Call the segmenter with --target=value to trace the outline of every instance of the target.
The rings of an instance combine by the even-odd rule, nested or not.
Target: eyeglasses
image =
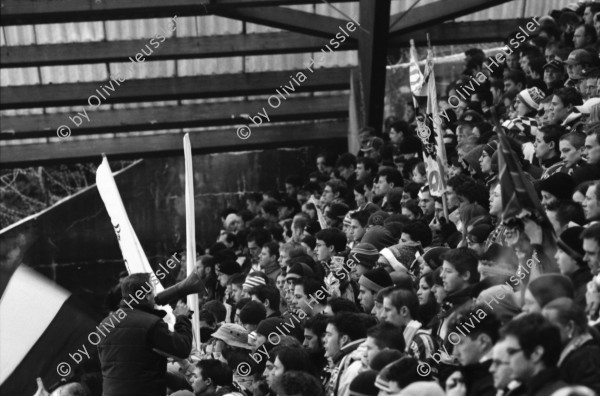
[[[509,364],[509,362],[505,362],[497,359],[493,359],[491,364],[494,366],[498,366],[507,365]]]
[[[538,109],[537,115],[541,117],[542,116],[545,114],[545,109],[540,109],[539,111]]]

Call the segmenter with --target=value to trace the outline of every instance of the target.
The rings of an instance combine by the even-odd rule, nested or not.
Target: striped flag
[[[541,228],[542,238],[542,250],[547,258],[553,258],[556,251],[556,235],[536,193],[533,185],[523,172],[516,155],[512,150],[508,139],[502,127],[497,126],[499,142],[498,158],[499,168],[499,178],[503,208],[501,217],[503,224],[515,220],[524,220],[528,218],[532,220]],[[549,259],[541,262],[538,267],[540,273],[553,272],[559,272],[555,260]]]
[[[189,135],[190,134],[186,133],[183,140],[184,146],[185,174],[185,195],[186,217],[186,268],[188,276],[196,271],[196,249],[195,226],[195,213],[194,188],[193,184],[194,180],[191,146]],[[198,294],[194,293],[187,296],[187,304],[193,312],[192,323],[193,333],[198,350],[201,342],[200,335],[199,305]]]
[[[423,74],[422,74],[418,64],[418,57],[413,38],[410,41],[410,57],[409,76],[411,92],[416,96],[421,96],[421,89],[425,80]]]
[[[8,280],[0,299],[0,384],[0,395],[33,395],[37,389],[36,378],[40,376],[49,391],[58,384],[61,378],[70,378],[78,364],[87,361],[97,354],[96,348],[91,345],[88,338],[101,318],[80,302],[70,293],[33,269],[21,264],[13,272],[3,264],[1,276]]]
[[[437,100],[437,94],[433,64],[433,50],[429,47],[428,52],[424,80],[427,94],[426,98],[413,95],[416,105],[417,134],[423,145],[423,157],[427,173],[427,178],[430,192],[432,196],[443,196],[445,190],[446,180],[446,159],[445,146],[443,140],[443,134]]]
[[[533,215],[533,217],[544,221],[548,221],[544,210],[532,184],[523,173],[519,161],[511,148],[509,140],[502,128],[497,128],[498,132],[499,144],[498,162],[499,168],[499,179],[501,187],[502,204],[503,208],[502,217],[502,221],[505,222],[515,218],[523,218],[529,215]]]

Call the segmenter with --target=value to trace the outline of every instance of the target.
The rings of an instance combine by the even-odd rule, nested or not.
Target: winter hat
[[[231,275],[242,272],[242,270],[239,264],[235,261],[230,260],[226,260],[221,263],[217,264],[217,271],[222,273],[226,275]]]
[[[478,145],[466,154],[463,158],[466,163],[472,168],[474,169],[477,175],[481,175],[481,167],[479,161],[480,156],[483,151],[484,145]]]
[[[392,268],[396,271],[407,271],[409,266],[405,266],[401,261],[402,258],[399,245],[395,245],[387,248],[381,249],[380,253],[388,262]]]
[[[481,303],[485,303],[493,309],[498,318],[511,318],[517,315],[522,311],[517,301],[516,296],[511,287],[505,284],[497,284],[499,285],[492,286],[480,292],[477,301]],[[497,296],[505,296],[501,298]],[[491,304],[496,304],[493,306],[489,305]]]
[[[423,259],[432,270],[434,270],[442,266],[443,260],[441,257],[444,253],[450,250],[450,248],[442,247],[435,247],[430,249],[425,251],[425,252],[422,256]]]
[[[544,92],[537,87],[532,87],[523,90],[516,96],[529,107],[535,110],[538,110],[540,104],[545,97]]]
[[[385,219],[387,219],[390,215],[386,212],[382,210],[379,210],[370,215],[369,219],[368,220],[368,225],[376,225],[383,226],[384,224]]]
[[[368,230],[362,238],[361,242],[365,243],[369,243],[373,245],[376,249],[380,251],[385,248],[393,245],[397,243],[397,240],[394,239],[390,231],[384,227],[380,225],[375,225]]]
[[[246,303],[240,311],[239,317],[242,324],[258,325],[261,321],[265,319],[267,315],[266,313],[266,309],[262,303],[257,301],[251,301]]]
[[[284,323],[284,319],[280,317],[270,317],[259,322],[258,326],[256,330],[256,333],[264,336],[268,338],[269,334],[274,333],[272,332],[277,332],[277,326],[278,326]]]
[[[477,112],[473,110],[466,110],[460,117],[458,121],[459,124],[464,124],[475,125],[484,121],[483,117]]]
[[[585,264],[583,261],[583,257],[585,253],[583,247],[583,242],[580,236],[584,229],[583,227],[571,227],[562,232],[557,242],[558,247],[568,255],[575,260],[580,264]]]
[[[387,271],[382,268],[377,268],[368,271],[361,276],[358,283],[368,289],[373,291],[375,293],[386,287],[394,285],[391,278]]]
[[[357,375],[352,381],[349,388],[349,396],[377,396],[379,390],[375,385],[375,380],[377,376],[377,372],[374,370],[368,370]]]
[[[446,394],[442,388],[436,382],[430,381],[427,382],[421,381],[417,382],[414,382],[409,385],[401,390],[401,392],[396,396],[445,396]]]
[[[388,192],[387,197],[387,202],[391,205],[395,205],[399,206],[401,202],[403,195],[403,188],[399,187],[394,187]]]
[[[384,349],[375,355],[371,361],[370,367],[374,370],[381,371],[384,367],[393,362],[396,361],[405,356],[403,352],[398,350],[392,349]]]
[[[228,345],[235,347],[243,348],[252,350],[252,347],[248,343],[248,333],[242,326],[232,323],[223,323],[211,337],[224,341]]]
[[[248,276],[245,281],[243,285],[243,290],[250,290],[256,287],[263,285],[267,284],[266,283],[263,277],[257,276]]]
[[[307,264],[303,263],[297,263],[292,265],[292,266],[288,271],[285,277],[286,281],[292,279],[300,279],[306,277],[314,278],[316,277],[314,272]]]
[[[538,125],[536,119],[527,117],[520,116],[510,120],[508,120],[503,123],[502,126],[508,129],[509,135],[517,136],[523,138],[530,138],[534,136],[538,130]]]
[[[409,356],[405,356],[398,360],[389,364],[382,369],[376,379],[376,387],[386,392],[390,393],[390,382],[396,382],[399,388],[403,389],[410,384],[427,378],[420,375],[420,371],[418,370],[419,362],[416,358]]]
[[[494,140],[492,140],[485,144],[483,148],[483,152],[485,152],[489,155],[488,156],[492,157],[495,152],[497,151],[498,147],[498,142]]]
[[[531,293],[538,303],[542,308],[549,302],[557,298],[562,297],[574,298],[574,288],[571,280],[567,277],[560,274],[550,273],[548,274],[544,274],[530,281],[528,288]]]
[[[494,227],[488,224],[479,224],[471,229],[467,234],[467,239],[472,243],[476,243],[480,244],[485,242],[492,231],[493,231]]]
[[[545,179],[544,179],[539,182],[539,187],[540,191],[546,191],[551,194],[555,196],[559,200],[567,199],[571,199],[573,192],[575,188],[575,183],[572,178],[572,177],[565,173],[561,172],[557,172]]]
[[[369,269],[372,269],[377,261],[379,256],[379,252],[377,250],[372,244],[368,243],[363,243],[361,242],[352,248],[349,257],[347,264],[350,266],[353,265],[361,265]]]
[[[350,209],[347,204],[341,203],[333,203],[326,212],[325,215],[330,218],[332,219],[336,219],[343,220],[347,213],[348,213]]]

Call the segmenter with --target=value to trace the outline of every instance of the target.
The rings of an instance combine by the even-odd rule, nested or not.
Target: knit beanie
[[[559,248],[572,258],[578,262],[576,263],[585,265],[585,262],[583,262],[583,257],[585,253],[583,247],[583,240],[579,237],[584,230],[584,227],[571,227],[562,232],[557,242],[558,248]]]
[[[575,183],[572,178],[566,173],[560,172],[556,172],[547,178],[540,181],[539,186],[540,191],[546,191],[551,194],[555,196],[557,199],[562,200],[566,199],[570,200],[573,194],[575,187]]]
[[[406,356],[396,361],[389,364],[385,367],[381,371],[376,380],[376,386],[380,389],[389,392],[390,386],[390,382],[395,382],[402,389],[403,389],[412,383],[420,380],[427,379],[419,375],[420,371],[418,370],[419,362],[415,357]]]
[[[363,243],[361,242],[352,248],[349,256],[348,263],[349,266],[356,265],[361,265],[369,269],[373,268],[379,257],[379,252],[372,244],[368,243]]]
[[[385,248],[393,245],[397,243],[397,240],[394,239],[390,231],[384,227],[380,225],[375,225],[368,230],[362,238],[361,242],[366,243],[370,243],[379,251]]]
[[[529,282],[528,288],[535,299],[542,308],[549,302],[557,298],[562,297],[574,298],[574,288],[571,280],[567,277],[560,274],[551,273],[547,274],[543,274]]]
[[[378,372],[382,370],[387,365],[400,359],[405,356],[403,352],[398,350],[392,349],[384,349],[375,355],[371,361],[370,367],[374,370],[378,371]]]
[[[260,322],[266,318],[266,310],[264,306],[261,302],[255,301],[249,301],[240,311],[239,317],[242,324],[258,325]]]
[[[219,264],[217,264],[217,271],[222,273],[226,275],[231,275],[242,272],[242,270],[239,264],[235,261],[230,260],[226,260]]]
[[[422,256],[423,259],[431,269],[435,271],[439,267],[441,267],[443,263],[443,259],[441,257],[444,253],[450,250],[450,248],[442,247],[435,247],[428,250],[426,250]]]
[[[446,394],[442,388],[435,382],[431,381],[425,382],[421,381],[419,382],[414,382],[409,385],[400,392],[397,396],[445,396]]]
[[[494,140],[492,140],[485,144],[482,151],[488,154],[488,156],[492,157],[495,152],[497,151],[498,147],[498,142]]]
[[[281,325],[285,321],[280,317],[271,317],[260,321],[256,330],[256,333],[264,336],[268,338],[269,334],[273,332],[277,332],[277,326]]]
[[[288,271],[285,278],[286,280],[293,279],[300,279],[305,277],[316,278],[314,271],[308,265],[304,263],[297,263],[292,265],[292,266]]]
[[[384,225],[384,221],[390,216],[389,213],[385,212],[386,211],[379,210],[370,215],[370,216],[367,223],[368,226],[376,226],[374,225],[382,226]]]
[[[347,204],[341,203],[333,203],[326,212],[325,215],[330,218],[332,219],[336,219],[343,220],[347,213],[348,213],[350,209]]]
[[[349,396],[377,396],[379,391],[375,384],[375,380],[377,376],[377,372],[374,370],[368,370],[357,375],[352,381],[349,388]]]
[[[487,288],[480,292],[477,298],[478,302],[487,304],[492,308],[499,319],[507,318],[511,318],[517,315],[522,311],[517,301],[516,296],[511,287],[505,284],[500,284]],[[504,296],[502,299],[497,296]]]
[[[521,91],[518,95],[519,99],[529,107],[533,109],[538,110],[540,104],[545,97],[544,92],[537,87],[532,87]]]
[[[382,268],[377,268],[368,271],[362,275],[359,279],[358,283],[368,289],[373,291],[374,294],[386,287],[394,285],[391,278],[387,271]]]
[[[480,244],[485,242],[492,231],[493,231],[494,227],[488,224],[480,224],[473,227],[467,234],[467,239],[471,241],[471,243],[476,243]]]
[[[479,160],[483,151],[484,145],[478,145],[466,154],[463,158],[466,163],[476,171],[477,175],[481,175],[482,172]]]
[[[250,290],[256,287],[263,285],[267,284],[266,283],[263,277],[257,276],[248,276],[243,284],[243,290]]]

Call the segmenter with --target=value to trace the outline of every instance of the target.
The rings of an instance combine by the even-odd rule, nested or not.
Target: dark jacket
[[[123,301],[119,310],[105,318],[97,328],[106,335],[100,338],[98,346],[103,378],[103,396],[164,396],[166,392],[166,382],[165,377],[167,362],[165,354],[172,355],[181,358],[187,358],[191,351],[193,337],[191,323],[186,316],[176,316],[175,332],[171,332],[162,318],[166,312],[139,305],[132,309]]]
[[[462,366],[460,370],[464,379],[467,392],[466,391],[466,396],[495,396],[496,392],[493,382],[493,377],[489,370],[492,361],[489,360],[482,363],[478,363],[466,366]]]
[[[561,359],[559,362],[560,375],[563,380],[569,384],[574,385],[583,385],[589,387],[600,395],[600,348],[590,336],[580,337],[581,343],[575,340],[576,344],[566,346],[563,352],[566,356],[561,355]]]
[[[551,396],[555,391],[569,385],[559,378],[561,377],[558,368],[552,367],[554,368],[545,369],[540,372],[527,381],[527,396]]]

